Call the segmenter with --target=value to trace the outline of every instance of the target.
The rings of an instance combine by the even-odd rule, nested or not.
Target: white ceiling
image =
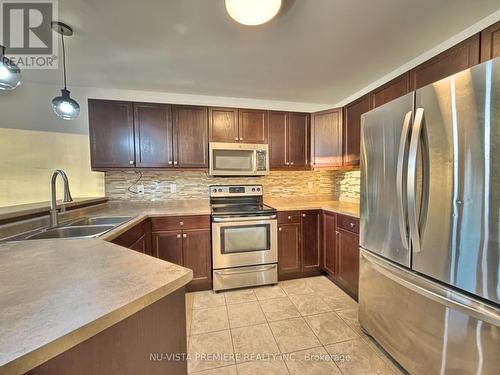
[[[76,35],[67,40],[68,53],[69,85],[93,87],[170,92],[329,104],[336,103],[489,15],[500,8],[498,0],[288,0],[279,16],[266,25],[250,27],[237,24],[226,13],[223,0],[59,0],[59,18],[73,27]],[[24,80],[45,83],[60,83],[61,71],[24,71]]]

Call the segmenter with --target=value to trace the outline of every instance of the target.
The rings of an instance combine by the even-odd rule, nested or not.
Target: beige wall
[[[64,169],[68,176],[73,197],[96,197],[104,195],[104,182],[102,173],[90,172],[89,139],[86,134],[69,134],[28,130],[0,128],[0,207],[28,203],[40,202],[49,200],[49,181],[54,169]]]

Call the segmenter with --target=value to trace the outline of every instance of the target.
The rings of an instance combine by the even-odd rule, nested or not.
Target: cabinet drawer
[[[278,224],[296,223],[300,223],[301,221],[301,212],[299,211],[285,211],[281,212],[278,212]]]
[[[337,227],[354,233],[359,234],[359,219],[357,218],[352,217],[338,214],[337,217]]]
[[[186,229],[205,229],[210,228],[210,216],[206,215],[201,216],[182,216],[156,217],[152,218],[152,231],[156,232],[163,231]]]

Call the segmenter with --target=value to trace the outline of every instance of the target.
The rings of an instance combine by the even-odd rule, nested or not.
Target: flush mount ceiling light
[[[64,87],[61,91],[62,96],[55,97],[52,101],[53,109],[56,115],[66,120],[70,120],[74,119],[78,117],[80,111],[80,107],[78,103],[74,100],[70,98],[70,92],[66,86],[66,56],[65,51],[64,36],[69,36],[73,35],[73,30],[67,25],[61,22],[53,21],[51,24],[53,30],[61,35],[62,46],[63,56],[63,67]]]
[[[231,17],[238,22],[245,25],[258,25],[266,23],[276,16],[281,7],[282,0],[225,0],[226,9]]]
[[[0,90],[13,90],[21,84],[21,72],[18,66],[11,60],[5,56],[5,47],[0,45]]]

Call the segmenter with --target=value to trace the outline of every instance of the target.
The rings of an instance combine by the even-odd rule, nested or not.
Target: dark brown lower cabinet
[[[357,234],[338,228],[337,227],[338,249],[338,260],[336,278],[347,293],[357,300],[358,294],[359,264],[359,238]]]
[[[301,240],[300,235],[301,231],[300,224],[285,224],[279,225],[278,232],[278,267],[280,279],[288,275],[293,275],[301,272],[301,253],[300,248]]]
[[[137,224],[111,241],[113,243],[148,255],[152,255],[151,240],[151,224],[149,220],[146,220]]]
[[[329,274],[334,276],[337,272],[337,259],[338,255],[337,252],[338,248],[337,243],[336,220],[336,215],[333,213],[325,212],[323,216],[323,241],[324,247],[323,256],[324,256],[323,263],[323,269]]]
[[[175,264],[181,265],[183,264],[182,257],[182,250],[183,246],[182,241],[182,231],[164,231],[160,232],[154,232],[152,235],[152,241],[153,255],[158,258]]]
[[[189,268],[193,271],[193,280],[185,287],[189,291],[212,289],[211,252],[211,240],[210,217],[206,215],[200,216],[174,217],[157,217],[143,221],[110,242],[150,255],[169,262]]]
[[[321,213],[318,209],[309,211],[300,211],[280,212],[278,216],[278,267],[280,280],[321,274]]]
[[[322,269],[328,274],[329,278],[333,281],[347,293],[357,300],[358,296],[359,262],[359,219],[344,215],[327,212],[323,212],[323,262]]]
[[[212,272],[211,265],[211,233],[210,229],[199,229],[197,230],[183,230],[182,249],[182,265],[193,270],[193,279],[189,285],[189,290],[211,289]]]
[[[185,267],[193,270],[193,279],[186,287],[187,291],[191,291],[211,289],[212,285],[211,254],[211,240],[210,217],[205,215],[203,216],[169,217],[164,217],[152,218],[152,242],[153,254],[159,258]]]

